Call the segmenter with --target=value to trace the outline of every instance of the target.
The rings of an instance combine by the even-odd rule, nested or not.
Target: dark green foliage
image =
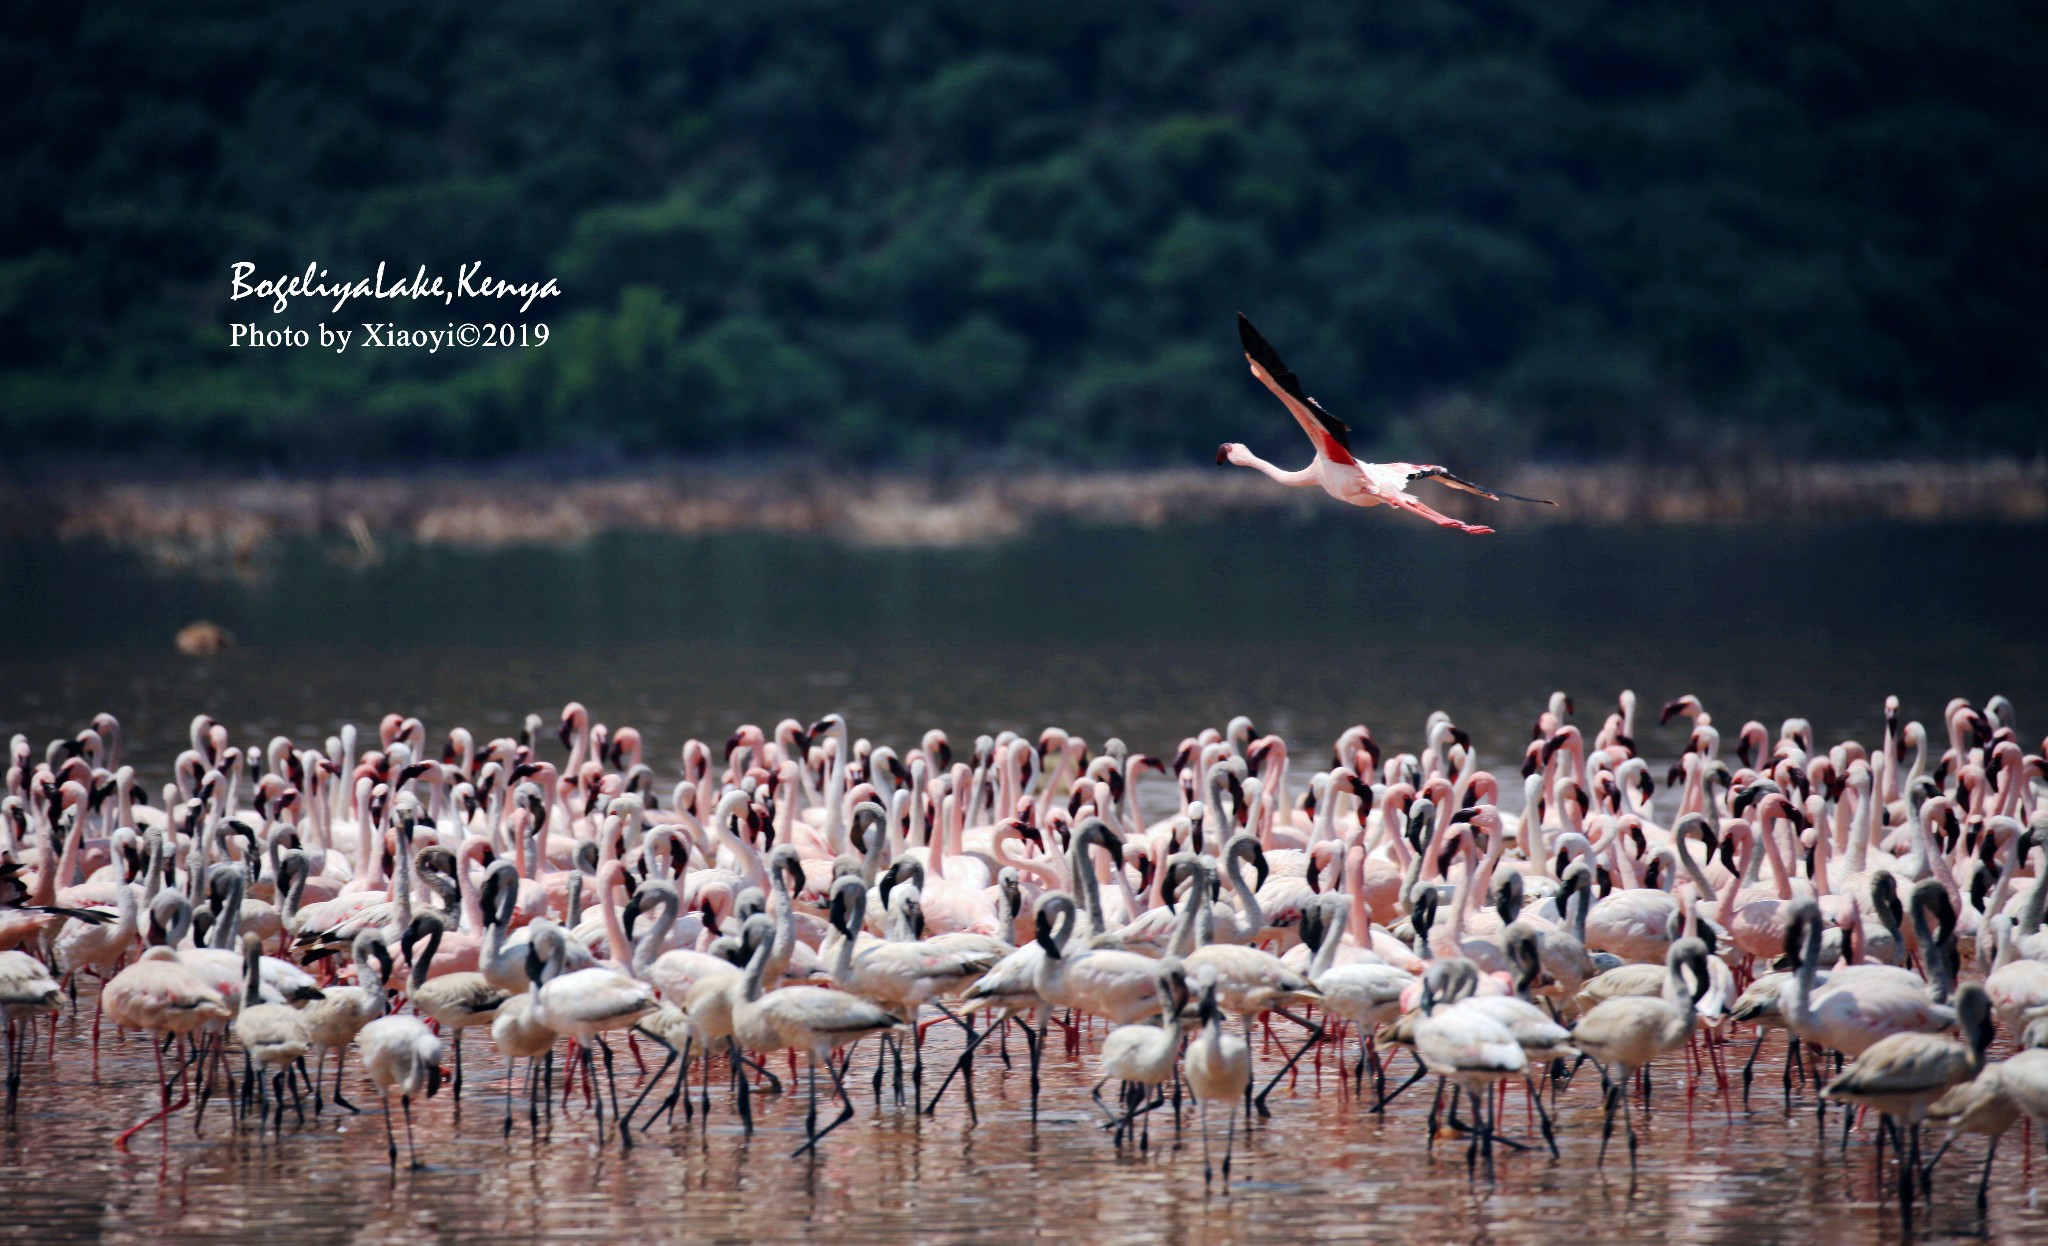
[[[177,453],[286,466],[549,451],[692,454],[759,448],[912,462],[986,449],[1151,461],[1197,458],[1231,437],[1292,460],[1302,448],[1236,356],[1232,313],[1249,312],[1369,451],[1502,461],[1524,456],[1700,453],[1767,442],[1790,452],[2040,451],[2048,405],[2048,7],[2017,2],[1703,5],[1652,0],[1182,0],[1178,3],[959,0],[287,5],[190,1],[181,5],[13,5],[0,51],[0,442],[14,451]],[[437,325],[488,314],[483,304],[328,311],[307,300],[280,317],[226,300],[229,264],[246,258],[267,275],[318,261],[337,275],[478,261],[513,281],[557,277],[567,294],[526,315],[552,328],[546,348],[507,352],[231,351],[228,322]]]

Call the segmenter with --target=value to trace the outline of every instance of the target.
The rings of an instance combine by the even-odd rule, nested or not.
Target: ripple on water
[[[288,1241],[297,1246],[361,1242],[617,1241],[626,1235],[716,1241],[948,1242],[962,1239],[1237,1242],[1400,1240],[1572,1243],[1862,1243],[1894,1237],[1896,1208],[1874,1183],[1867,1132],[1842,1156],[1835,1131],[1818,1147],[1804,1100],[1788,1115],[1773,1102],[1730,1120],[1704,1091],[1688,1126],[1677,1068],[1662,1080],[1634,1179],[1623,1164],[1594,1169],[1600,1117],[1591,1078],[1569,1090],[1558,1110],[1563,1162],[1535,1154],[1500,1156],[1497,1185],[1468,1184],[1460,1141],[1423,1151],[1424,1096],[1403,1097],[1379,1120],[1340,1088],[1334,1061],[1307,1060],[1295,1094],[1275,1093],[1273,1119],[1240,1136],[1232,1192],[1204,1195],[1194,1118],[1176,1143],[1170,1112],[1155,1118],[1151,1155],[1116,1154],[1087,1104],[1088,1072],[1055,1058],[1035,1131],[1025,1101],[1025,1070],[986,1061],[978,1072],[981,1125],[970,1129],[955,1099],[929,1119],[870,1100],[857,1055],[858,1117],[831,1139],[815,1164],[786,1157],[801,1136],[801,1097],[762,1100],[761,1132],[744,1142],[717,1088],[713,1128],[656,1132],[629,1154],[597,1147],[581,1104],[557,1116],[552,1140],[536,1147],[521,1130],[503,1141],[500,1066],[477,1044],[460,1121],[447,1095],[416,1107],[424,1170],[392,1176],[385,1167],[380,1119],[323,1117],[275,1142],[239,1134],[217,1100],[198,1139],[182,1114],[166,1143],[158,1131],[139,1136],[132,1156],[113,1153],[110,1138],[153,1101],[147,1044],[106,1040],[98,1086],[89,1072],[90,991],[78,1020],[63,1019],[54,1070],[39,1042],[17,1121],[0,1131],[0,1240],[145,1242]],[[2048,1240],[2048,1218],[2032,1200],[2015,1137],[2000,1160],[1989,1214],[1980,1224],[1966,1185],[1982,1152],[1972,1139],[1952,1157],[1925,1233],[2012,1242]],[[1518,1095],[1511,1095],[1500,1126],[1515,1135],[1526,1127]],[[934,1030],[931,1061],[943,1066],[954,1043]]]

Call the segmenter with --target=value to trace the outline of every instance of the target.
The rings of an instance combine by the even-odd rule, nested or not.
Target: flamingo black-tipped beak
[[[1215,461],[1218,466],[1226,465],[1228,461],[1228,454],[1230,447],[1227,442],[1219,446],[1215,456]]]

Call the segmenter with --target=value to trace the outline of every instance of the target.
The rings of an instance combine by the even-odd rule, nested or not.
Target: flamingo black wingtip
[[[1241,343],[1247,354],[1263,357],[1274,355],[1273,349],[1244,314],[1240,311],[1237,315],[1237,323]]]

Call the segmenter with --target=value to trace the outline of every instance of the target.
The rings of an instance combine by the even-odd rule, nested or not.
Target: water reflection
[[[858,1095],[859,1117],[831,1138],[817,1163],[787,1158],[802,1130],[802,1101],[768,1102],[760,1134],[743,1141],[720,1091],[710,1129],[659,1129],[630,1153],[598,1148],[580,1103],[558,1118],[550,1141],[500,1137],[500,1065],[472,1043],[469,1094],[459,1113],[445,1095],[417,1111],[425,1170],[389,1175],[377,1117],[323,1118],[270,1143],[236,1133],[217,1102],[199,1140],[181,1115],[166,1145],[156,1130],[138,1137],[131,1157],[112,1152],[111,1136],[153,1102],[147,1046],[140,1040],[108,1045],[97,1086],[89,1066],[89,1001],[79,1022],[66,1021],[54,1067],[38,1049],[19,1122],[0,1131],[0,1236],[35,1240],[372,1242],[620,1239],[640,1235],[696,1240],[948,1241],[976,1237],[1218,1242],[1385,1239],[1492,1242],[1860,1243],[1897,1237],[1896,1206],[1878,1198],[1867,1133],[1842,1154],[1835,1134],[1818,1143],[1804,1098],[1788,1117],[1773,1095],[1757,1094],[1753,1111],[1729,1110],[1706,1085],[1688,1117],[1676,1060],[1662,1068],[1638,1171],[1593,1168],[1600,1118],[1591,1074],[1562,1101],[1560,1163],[1536,1153],[1503,1157],[1497,1186],[1468,1183],[1459,1142],[1423,1153],[1426,1096],[1399,1100],[1379,1119],[1343,1088],[1332,1057],[1307,1060],[1294,1095],[1275,1093],[1275,1114],[1238,1152],[1244,1167],[1228,1196],[1202,1190],[1199,1138],[1158,1116],[1150,1156],[1114,1152],[1087,1097],[1088,1076],[1055,1053],[1040,1121],[1031,1125],[1023,1063],[1006,1075],[996,1060],[981,1068],[981,1124],[971,1128],[955,1102],[930,1119]],[[1967,1189],[1981,1152],[1973,1138],[1952,1157],[1922,1236],[2042,1241],[2048,1226],[2017,1145],[2001,1158],[1989,1213],[1980,1221]],[[1500,1118],[1509,1133],[1527,1128],[1518,1093]]]

